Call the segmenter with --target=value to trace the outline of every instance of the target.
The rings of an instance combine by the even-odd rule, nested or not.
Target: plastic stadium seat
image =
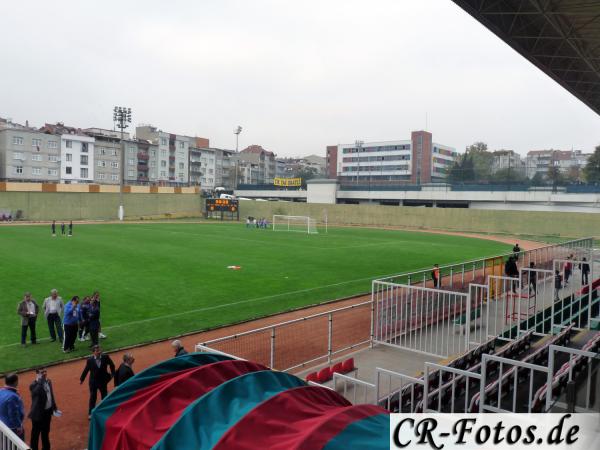
[[[318,376],[317,372],[312,372],[306,376],[306,381],[318,382]]]
[[[319,371],[317,375],[317,379],[318,383],[324,383],[328,381],[332,378],[332,373],[330,368],[329,367],[325,367]]]
[[[354,364],[354,360],[353,358],[349,358],[342,363],[343,369],[343,373],[347,373],[356,370],[356,368]]]
[[[340,374],[344,373],[343,369],[343,365],[341,362],[334,365],[331,370],[332,374],[335,373],[340,373]]]

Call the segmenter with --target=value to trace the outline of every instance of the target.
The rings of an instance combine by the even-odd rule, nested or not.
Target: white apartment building
[[[527,174],[528,178],[532,178],[538,173],[543,176],[546,177],[550,166],[558,167],[561,172],[565,174],[574,169],[578,170],[584,168],[591,154],[586,154],[579,150],[571,150],[567,151],[555,150],[537,150],[528,152],[526,162]]]
[[[157,145],[157,150],[156,167],[149,167],[148,176],[150,182],[189,183],[189,149],[192,138],[184,136],[164,132],[151,125],[141,125],[136,128],[136,137],[140,140],[145,140]]]
[[[92,137],[73,134],[63,134],[60,138],[61,142],[60,147],[61,153],[60,178],[62,182],[69,183],[91,183],[94,179],[94,147],[95,139]]]

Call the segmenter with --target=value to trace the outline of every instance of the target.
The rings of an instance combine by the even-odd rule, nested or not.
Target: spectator
[[[88,311],[88,324],[89,332],[91,339],[91,343],[90,347],[94,347],[98,345],[98,341],[100,326],[100,312],[98,300],[94,296],[89,304]]]
[[[71,220],[68,227],[68,235],[70,238],[73,234],[73,223]]]
[[[23,301],[18,306],[17,312],[21,317],[21,345],[25,347],[26,343],[27,330],[29,327],[31,342],[34,346],[37,342],[36,337],[36,322],[39,308],[35,300],[31,296],[30,292],[25,292]]]
[[[65,225],[63,221],[61,224],[61,235],[63,235],[64,237],[65,233]]]
[[[23,440],[24,440],[24,435],[23,422],[25,414],[24,411],[24,405],[21,397],[17,391],[18,383],[18,377],[15,373],[10,373],[5,376],[5,387],[0,390],[0,421],[4,423],[7,427]]]
[[[103,400],[107,393],[107,386],[109,382],[115,375],[115,365],[109,356],[102,353],[101,347],[97,345],[93,347],[93,355],[88,358],[85,366],[80,378],[80,384],[83,384],[89,371],[89,389],[90,393],[88,413],[88,419],[91,418],[91,413],[96,404],[98,390]],[[110,375],[108,371],[110,368]]]
[[[64,329],[64,335],[63,352],[67,353],[75,350],[75,341],[77,337],[79,313],[79,309],[78,305],[79,301],[79,296],[75,296],[65,305],[63,321]]]
[[[585,286],[589,284],[589,280],[590,266],[588,262],[587,264],[587,261],[586,257],[583,257],[582,261],[584,261],[580,264],[580,268],[582,277],[582,285]]]
[[[439,266],[438,264],[434,264],[431,274],[432,279],[434,288],[438,288],[440,285],[440,275]]]
[[[62,298],[58,296],[58,293],[56,289],[51,289],[51,295],[44,300],[43,307],[49,330],[51,342],[55,342],[57,334],[60,342],[63,343],[63,337],[62,322],[61,315],[62,317],[64,307]]]
[[[510,256],[505,264],[505,273],[506,277],[513,278],[519,278],[519,272],[516,261],[517,260],[515,256]],[[517,284],[517,280],[511,280],[512,292],[516,293]]]
[[[52,237],[55,237],[56,235],[56,224],[55,220],[53,220],[51,226]]]
[[[555,294],[555,301],[556,301],[560,300],[560,296],[559,293],[562,288],[562,275],[561,275],[559,270],[555,270],[554,282]]]
[[[84,342],[89,334],[89,322],[90,300],[90,296],[84,298],[79,308],[79,316],[78,320],[79,330],[79,341]]]
[[[176,357],[188,354],[188,353],[184,348],[180,340],[174,340],[171,344],[172,347],[174,352],[174,356]]]
[[[52,415],[58,411],[53,390],[51,381],[47,378],[47,372],[46,368],[36,369],[36,378],[30,386],[31,398],[31,409],[28,417],[32,420],[31,441],[30,440],[31,450],[38,450],[38,443],[41,434],[42,446],[42,450],[50,450],[51,446],[49,437]]]
[[[520,255],[521,249],[518,243],[516,243],[512,250],[514,254],[515,259],[518,260],[518,259]]]
[[[569,280],[572,273],[572,264],[571,260],[573,256],[574,255],[567,256],[567,260],[564,265],[564,286],[566,286],[569,284]]]
[[[534,262],[530,262],[530,269],[528,272],[529,281],[528,279],[529,291],[529,295],[536,295],[537,293],[537,273],[535,270],[535,264]]]
[[[134,376],[134,372],[133,371],[132,366],[135,361],[134,357],[129,353],[125,353],[123,356],[123,361],[116,373],[114,380],[115,387],[116,387],[122,384],[130,378]]]
[[[92,294],[92,299],[95,299],[97,303],[98,309],[100,309],[100,296],[99,291],[94,291],[93,296]],[[100,323],[99,328],[99,332],[98,334],[99,338],[104,339],[107,337],[107,336],[102,333],[101,330],[101,323]],[[97,319],[100,321],[100,317]]]

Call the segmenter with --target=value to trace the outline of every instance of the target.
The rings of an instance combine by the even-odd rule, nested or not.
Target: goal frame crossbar
[[[310,234],[318,234],[317,224],[317,220],[312,218],[309,216],[277,215],[273,215],[272,220],[272,230],[277,231],[300,232]],[[300,225],[304,226],[304,229],[298,229]],[[275,225],[280,225],[279,230]],[[287,228],[285,226],[287,222]]]

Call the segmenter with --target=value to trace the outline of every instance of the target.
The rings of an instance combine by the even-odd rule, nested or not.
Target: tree
[[[474,180],[475,176],[473,161],[472,157],[469,153],[465,153],[467,154],[462,155],[455,161],[454,165],[450,168],[448,176],[448,180],[452,183],[460,183],[471,182]]]
[[[600,145],[595,148],[594,152],[589,158],[585,167],[583,171],[585,179],[588,183],[600,183]]]
[[[544,179],[544,175],[540,172],[536,172],[534,176],[531,180],[531,185],[534,186],[542,186],[546,185],[546,180]]]
[[[555,188],[560,184],[564,184],[565,180],[565,178],[561,171],[559,167],[554,165],[550,165],[548,169],[547,176],[548,179],[551,183],[554,189]]]
[[[506,184],[522,184],[526,182],[528,178],[524,175],[523,171],[516,168],[507,168],[498,170],[494,175],[493,173],[492,179],[494,182]]]
[[[466,148],[466,152],[470,157],[473,167],[473,180],[478,181],[489,182],[492,178],[492,166],[494,157],[492,153],[488,151],[488,147],[486,143],[482,142],[476,142]]]
[[[297,171],[296,176],[297,177],[302,179],[302,187],[306,189],[306,181],[307,181],[313,178],[317,175],[318,171],[316,168],[312,167],[302,167]]]

